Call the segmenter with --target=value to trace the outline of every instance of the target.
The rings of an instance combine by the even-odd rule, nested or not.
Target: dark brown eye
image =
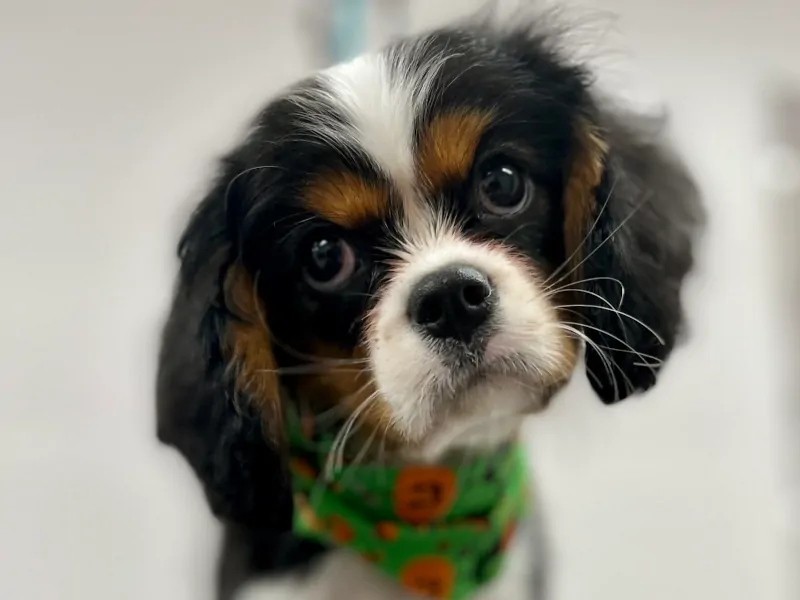
[[[346,285],[356,271],[357,261],[355,252],[351,245],[333,233],[327,232],[315,235],[305,247],[305,255],[303,259],[304,276],[307,283],[314,289],[325,292],[334,291]]]
[[[509,216],[518,212],[525,208],[530,201],[534,191],[533,183],[523,171],[509,163],[493,161],[481,167],[478,174],[477,191],[481,205],[488,212],[497,216]]]

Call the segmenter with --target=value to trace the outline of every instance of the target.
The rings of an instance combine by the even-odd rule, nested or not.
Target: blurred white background
[[[0,313],[0,598],[32,600],[210,600],[218,532],[186,463],[155,441],[152,393],[157,335],[171,286],[176,238],[184,217],[209,177],[214,158],[235,141],[246,120],[272,91],[305,73],[319,58],[305,28],[309,3],[285,0],[0,0]],[[531,423],[533,457],[556,551],[555,600],[781,600],[798,597],[789,587],[791,526],[789,473],[800,461],[788,451],[785,402],[797,364],[791,311],[779,312],[777,300],[790,294],[786,257],[799,254],[789,219],[800,219],[800,194],[776,193],[775,180],[800,167],[790,159],[781,170],[770,166],[775,144],[784,142],[770,112],[775,87],[800,84],[800,3],[795,0],[596,0],[594,6],[620,13],[616,26],[626,50],[608,62],[614,68],[633,58],[636,79],[672,107],[675,137],[705,192],[711,220],[699,268],[687,291],[693,338],[674,357],[654,393],[611,409],[599,405],[580,376],[548,415]],[[449,19],[482,3],[474,0],[412,0],[410,25],[415,29]]]

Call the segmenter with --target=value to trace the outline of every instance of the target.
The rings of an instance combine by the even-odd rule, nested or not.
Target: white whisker
[[[616,179],[612,184],[612,185],[603,204],[594,221],[582,240],[565,261],[560,264],[544,283],[546,284],[557,275],[563,268],[569,264],[576,255],[584,246],[597,226],[602,216],[608,205],[616,187]],[[579,267],[582,262],[575,266]]]
[[[329,482],[336,473],[336,469],[340,468],[344,460],[344,455],[346,443],[351,434],[355,432],[358,428],[353,429],[359,417],[371,404],[378,396],[378,392],[374,392],[354,410],[339,430],[335,437],[326,461],[325,472],[325,479]],[[372,382],[368,382],[353,395],[360,394]]]
[[[634,348],[624,340],[612,334],[607,331],[597,327],[585,324],[565,322],[565,324],[584,328],[585,329],[590,329],[598,332],[615,340],[622,344],[642,360],[643,363],[647,363],[646,357]],[[654,375],[656,374],[655,368],[649,367]]]
[[[619,225],[612,230],[606,238],[601,241],[598,245],[594,247],[590,253],[571,269],[559,278],[555,283],[556,285],[567,278],[584,264],[619,231],[627,224],[629,220],[635,216],[638,212],[646,203],[648,199],[643,199],[640,203],[636,205],[626,217],[621,221]]]
[[[654,336],[661,345],[665,345],[664,339],[656,332],[642,321],[623,311],[610,307],[605,307],[596,305],[582,304],[571,304],[569,305],[562,305],[558,307],[562,309],[573,308],[590,308],[612,312],[622,317],[625,317],[638,324]]]
[[[626,381],[626,385],[633,389],[632,383],[631,383],[622,369],[592,340],[581,331],[565,323],[559,323],[558,326],[571,333],[593,348],[599,356],[614,387],[614,394],[616,399],[620,399],[619,389],[613,371],[612,367],[616,367]]]

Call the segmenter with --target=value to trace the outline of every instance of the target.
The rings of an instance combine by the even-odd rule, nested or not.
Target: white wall
[[[1,0],[0,13],[0,271],[3,275],[0,327],[0,597],[17,599],[209,599],[217,530],[183,461],[154,442],[152,386],[157,329],[172,281],[174,240],[184,215],[202,187],[214,158],[235,139],[239,127],[268,92],[300,75],[312,58],[297,28],[297,2],[258,0],[71,0]],[[757,176],[767,142],[765,104],[772,77],[800,76],[800,2],[770,0],[748,3],[742,0],[610,0],[600,4],[623,14],[618,26],[642,75],[674,108],[676,135],[706,192],[712,220],[701,268],[689,289],[693,339],[673,360],[652,396],[611,409],[598,405],[581,377],[550,413],[531,424],[541,495],[550,516],[557,554],[557,600],[788,599],[784,492],[778,461],[776,409],[783,375],[776,354],[785,325],[771,315],[773,295],[783,293],[771,243],[775,211]],[[467,9],[472,2],[413,0],[412,22],[419,27]]]

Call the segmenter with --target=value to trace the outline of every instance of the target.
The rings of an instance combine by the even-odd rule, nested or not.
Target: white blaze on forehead
[[[345,141],[361,149],[375,162],[377,166],[393,179],[401,189],[414,185],[414,166],[413,145],[416,108],[410,82],[394,78],[391,67],[383,54],[360,57],[324,72],[322,76],[331,93],[331,98],[336,107],[348,121],[342,124]]]
[[[425,43],[407,43],[381,53],[365,55],[322,72],[317,80],[322,87],[294,100],[312,111],[306,123],[312,135],[318,135],[345,152],[355,149],[366,154],[375,164],[397,187],[407,199],[413,197],[416,186],[416,172],[414,152],[415,123],[429,101],[436,76],[447,57],[440,53],[431,53]],[[325,114],[319,114],[319,109],[328,109]]]

